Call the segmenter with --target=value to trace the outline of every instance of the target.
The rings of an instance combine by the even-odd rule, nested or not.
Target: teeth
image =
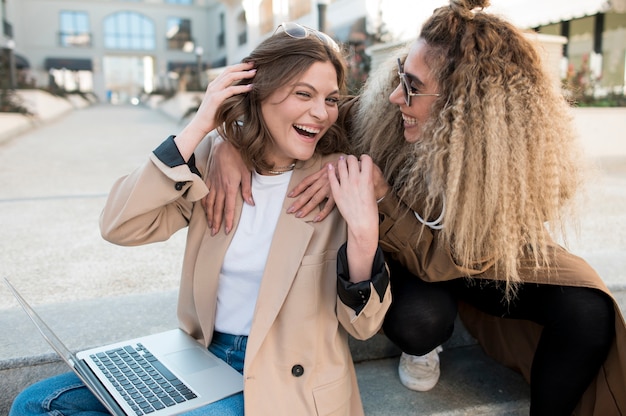
[[[317,134],[322,130],[300,125],[296,125],[298,124],[294,125],[297,128],[312,134]]]
[[[415,118],[407,116],[403,114],[402,115],[402,116],[404,123],[410,125],[414,125],[418,124],[418,120]]]

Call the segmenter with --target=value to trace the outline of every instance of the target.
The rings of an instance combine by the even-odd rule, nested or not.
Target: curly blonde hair
[[[404,141],[400,115],[396,106],[386,99],[399,83],[392,60],[371,77],[363,92],[353,126],[355,136],[360,140],[356,151],[370,154],[383,170],[387,179],[406,205],[419,212],[425,219],[438,216],[445,200],[444,224],[441,241],[450,248],[458,264],[470,268],[477,268],[489,261],[495,262],[495,278],[505,282],[506,300],[513,299],[520,279],[520,259],[529,254],[534,260],[536,268],[550,265],[549,247],[551,240],[544,227],[547,221],[552,231],[563,231],[562,221],[581,180],[580,162],[568,104],[545,73],[537,51],[524,33],[506,21],[481,10],[489,5],[489,0],[451,0],[450,5],[436,9],[423,26],[419,38],[425,42],[427,50],[425,59],[436,79],[441,95],[432,106],[430,119],[423,127],[420,140],[412,144]]]

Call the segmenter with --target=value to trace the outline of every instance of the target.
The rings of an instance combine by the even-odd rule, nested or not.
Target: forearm
[[[195,116],[192,121],[175,137],[174,141],[184,161],[189,161],[195,150],[204,137],[211,131],[213,130],[209,125],[197,123]]]
[[[347,248],[347,257],[349,272],[349,280],[354,283],[360,282],[370,279],[375,256],[378,249],[378,230],[367,230],[375,232],[359,232],[349,227],[348,231]]]

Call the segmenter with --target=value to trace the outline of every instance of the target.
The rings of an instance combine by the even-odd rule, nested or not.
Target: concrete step
[[[426,393],[410,391],[402,386],[396,373],[400,351],[383,335],[379,334],[367,341],[350,340],[350,346],[356,366],[358,380],[367,416],[410,415],[452,416],[463,415],[520,415],[528,413],[529,387],[519,374],[499,365],[486,355],[458,321],[452,338],[443,345],[444,350],[441,354],[441,380],[434,389]],[[32,305],[70,350],[74,351],[134,337],[158,332],[176,327],[176,291],[116,297],[60,304]],[[69,370],[39,334],[24,312],[18,308],[1,310],[0,319],[0,395],[0,415],[6,415],[13,399],[18,392],[33,382]],[[626,305],[626,290],[615,290],[615,294],[623,310]]]

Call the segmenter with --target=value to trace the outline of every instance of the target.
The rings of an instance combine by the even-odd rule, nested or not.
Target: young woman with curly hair
[[[616,415],[626,412],[626,366],[623,361],[626,348],[625,320],[601,279],[587,263],[558,246],[549,234],[560,231],[583,176],[569,106],[543,70],[540,58],[527,36],[508,22],[481,10],[488,1],[452,0],[450,5],[436,10],[426,23],[402,63],[384,67],[365,87],[352,120],[355,154],[368,153],[378,163],[389,186],[377,192],[381,217],[381,245],[394,264],[392,268],[393,303],[385,319],[384,333],[404,351],[399,370],[404,383],[420,389],[425,374],[427,390],[438,377],[438,362],[421,358],[450,337],[457,308],[464,323],[488,353],[511,368],[519,369],[531,384],[531,415],[562,415],[579,414]],[[422,367],[437,368],[434,378]],[[382,95],[391,97],[388,102],[379,99]],[[403,121],[398,123],[398,107]]]
[[[369,154],[381,169],[375,188],[379,204],[381,245],[390,264],[393,301],[382,326],[386,336],[403,350],[399,368],[401,382],[411,389],[424,391],[434,387],[439,377],[439,346],[451,336],[457,313],[488,354],[509,367],[519,370],[530,383],[530,415],[626,415],[626,329],[619,307],[598,275],[584,260],[565,251],[550,236],[560,230],[583,177],[568,104],[545,73],[538,53],[526,35],[507,21],[484,11],[489,0],[451,0],[450,5],[436,9],[408,50],[370,76],[361,96],[348,103],[345,116],[356,154]],[[302,215],[329,194],[325,181],[312,176],[289,195],[300,196],[289,211]]]

